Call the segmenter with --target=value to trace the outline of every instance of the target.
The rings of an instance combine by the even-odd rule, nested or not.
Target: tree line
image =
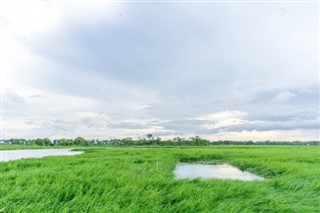
[[[176,137],[172,139],[163,140],[159,137],[155,137],[154,138],[152,134],[148,134],[147,137],[137,139],[133,139],[129,137],[120,139],[101,140],[97,139],[86,139],[82,137],[77,137],[74,139],[66,139],[66,138],[50,140],[49,138],[25,139],[8,139],[0,141],[0,144],[9,145],[17,145],[40,146],[97,146],[101,145],[120,146],[202,146],[225,145],[320,145],[320,141],[308,141],[304,142],[300,141],[250,141],[239,141],[225,140],[211,141],[202,138],[198,136],[187,138]]]

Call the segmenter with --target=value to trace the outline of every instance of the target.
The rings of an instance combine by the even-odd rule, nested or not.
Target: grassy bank
[[[120,148],[76,148],[87,151],[83,154],[78,156],[48,157],[41,159],[29,159],[0,163],[1,167],[0,209],[4,208],[4,212],[132,212],[256,212],[260,211],[277,212],[319,212],[320,186],[320,168],[319,147],[272,146],[250,147],[243,146],[227,147],[186,147],[154,148],[142,147]],[[268,178],[264,181],[248,182],[225,180],[173,180],[173,170],[177,162],[189,162],[190,161],[226,162],[249,171]]]

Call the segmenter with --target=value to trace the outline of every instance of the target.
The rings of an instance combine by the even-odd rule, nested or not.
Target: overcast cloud
[[[320,115],[319,108],[319,3],[268,3],[264,2],[248,3],[170,3],[124,2],[120,3],[80,1],[0,1],[1,25],[1,83],[3,114],[3,135],[4,139],[48,137],[53,138],[82,136],[89,138],[107,138],[140,137],[149,133],[165,138],[177,136],[186,137],[197,135],[210,139],[257,140],[319,140]]]

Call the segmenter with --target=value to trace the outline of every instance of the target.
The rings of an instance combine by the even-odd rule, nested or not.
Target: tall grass
[[[28,159],[1,163],[0,195],[1,199],[0,208],[4,208],[4,212],[259,212],[319,212],[320,194],[320,166],[319,147],[296,147],[292,146],[256,147],[238,146],[240,147],[199,147],[151,148],[144,147],[118,148],[77,148],[85,151],[83,155],[73,156],[46,157],[41,159]],[[246,182],[234,180],[220,180],[216,179],[206,180],[175,180],[173,176],[174,167],[179,162],[189,162],[191,161],[227,162],[242,169],[250,171],[267,178],[263,181]]]

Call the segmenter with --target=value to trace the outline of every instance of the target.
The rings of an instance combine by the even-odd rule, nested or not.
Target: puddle
[[[36,149],[30,150],[24,149],[26,150],[6,150],[0,151],[0,161],[5,162],[13,160],[17,160],[27,158],[41,158],[47,156],[69,156],[78,155],[83,153],[83,151],[70,151],[73,149]]]
[[[216,165],[202,164],[197,164],[179,163],[176,167],[174,171],[175,178],[180,179],[194,179],[198,178],[205,179],[212,179],[210,178],[219,179],[227,179],[247,181],[259,181],[264,180],[264,178],[251,173],[250,172],[242,171],[237,168],[227,164]]]

